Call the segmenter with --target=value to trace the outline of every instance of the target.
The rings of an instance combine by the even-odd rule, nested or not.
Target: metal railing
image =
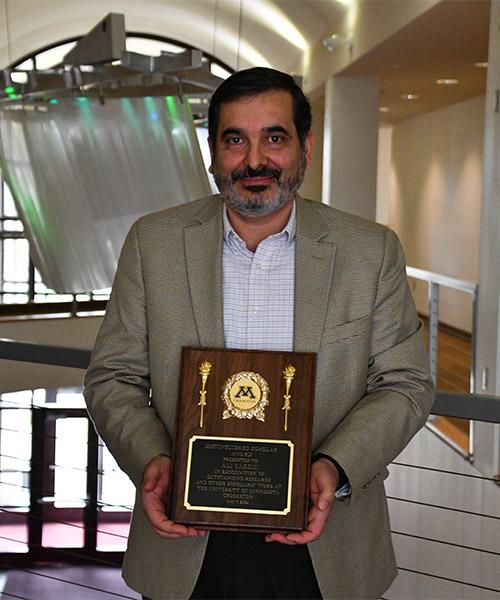
[[[440,286],[466,293],[471,295],[472,313],[471,354],[469,390],[472,395],[476,390],[475,373],[476,369],[477,341],[478,283],[459,279],[409,266],[406,266],[407,277],[428,282],[428,312],[429,334],[428,346],[431,374],[435,383],[437,384],[438,368],[438,343]],[[437,429],[430,423],[429,425],[435,433],[461,454],[465,456],[468,460],[473,461],[475,446],[475,437],[474,420],[469,420],[469,442],[468,453],[464,453],[461,447]]]
[[[440,514],[453,516],[457,521],[480,519],[488,527],[496,522],[500,517],[481,505],[482,494],[472,494],[472,501],[480,500],[477,506],[457,505],[446,491],[450,478],[455,479],[459,490],[467,482],[478,482],[490,486],[488,493],[498,494],[495,476],[484,477],[477,472],[456,472],[445,459],[442,466],[434,460],[416,462],[404,454],[395,460],[392,466],[388,497],[391,513],[391,522],[396,516],[392,531],[397,549],[407,544],[422,546],[422,552],[434,552],[438,558],[428,567],[419,560],[410,557],[403,551],[398,554],[398,560],[403,598],[412,585],[408,578],[417,578],[418,582],[433,582],[434,587],[454,585],[457,589],[475,593],[489,592],[500,593],[500,580],[484,585],[481,579],[482,566],[455,574],[448,571],[449,561],[445,551],[473,553],[475,558],[487,567],[491,558],[500,557],[500,548],[488,538],[478,542],[463,538],[458,544],[452,530],[448,537],[439,528],[433,529],[423,525],[429,518],[418,519],[421,515],[430,510],[440,520]],[[42,525],[48,518],[39,507],[47,504],[46,475],[40,470],[49,468],[50,474],[57,466],[49,449],[47,455],[47,440],[55,442],[54,431],[46,428],[58,417],[85,416],[85,409],[61,409],[31,405],[33,423],[30,491],[29,534],[27,542],[30,552],[26,554],[0,554],[1,564],[14,565],[28,573],[31,559],[74,561],[98,564],[120,562],[121,552],[103,554],[96,551],[96,534],[101,534],[98,517],[101,506],[97,494],[97,476],[102,473],[97,457],[99,443],[95,434],[89,440],[87,463],[87,497],[81,499],[85,506],[82,526],[86,531],[82,548],[45,548],[40,538]],[[438,390],[431,413],[435,415],[500,423],[500,397],[451,392]],[[86,368],[91,354],[89,350],[33,344],[0,339],[0,358],[80,368]],[[51,513],[50,520],[72,528],[75,524]],[[442,481],[443,496],[435,500],[432,491]],[[2,515],[12,517],[8,508],[0,508]],[[415,490],[427,490],[427,495],[415,495]],[[387,598],[400,597],[395,589]],[[423,480],[418,487],[408,484]],[[423,441],[423,448],[428,447],[428,439]]]

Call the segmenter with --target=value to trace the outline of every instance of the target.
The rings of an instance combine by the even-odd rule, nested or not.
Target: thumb
[[[326,488],[321,491],[318,498],[317,505],[319,509],[323,512],[325,511],[332,505],[334,497],[334,490],[330,488]]]
[[[157,486],[161,478],[162,474],[162,468],[158,465],[153,463],[147,466],[144,473],[143,480],[143,491],[149,492],[154,490]]]

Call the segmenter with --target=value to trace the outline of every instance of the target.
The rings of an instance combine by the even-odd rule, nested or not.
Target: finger
[[[176,523],[170,520],[164,516],[161,520],[152,523],[156,531],[164,534],[171,535],[176,535],[182,537],[188,537],[186,536],[194,537],[198,533],[196,529],[187,527],[181,524]]]
[[[266,542],[276,542],[281,543],[287,545],[295,545],[295,542],[292,541],[288,539],[288,534],[272,533],[274,534],[268,534],[265,538]]]
[[[286,536],[288,541],[297,544],[306,544],[319,539],[324,529],[330,513],[320,511],[318,508],[314,507],[309,511],[308,518],[308,522],[305,530],[297,533],[291,533]]]

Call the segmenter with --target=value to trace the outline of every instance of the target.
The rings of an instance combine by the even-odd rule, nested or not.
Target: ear
[[[208,170],[211,173],[213,173],[213,164],[215,157],[215,144],[213,138],[209,137],[208,138],[208,142],[211,158],[211,164]]]
[[[307,134],[305,139],[304,142],[304,149],[306,157],[306,168],[310,168],[312,161],[312,154],[314,138],[313,137],[313,133],[311,129]]]

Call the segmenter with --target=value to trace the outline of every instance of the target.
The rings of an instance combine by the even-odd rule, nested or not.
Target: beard
[[[248,166],[242,170],[232,172],[230,176],[225,176],[219,173],[215,164],[212,165],[212,173],[216,184],[227,205],[243,216],[250,217],[258,217],[272,214],[287,204],[293,197],[302,184],[306,167],[306,151],[301,151],[299,164],[296,172],[285,178],[280,169],[261,166],[256,170]],[[235,184],[242,178],[249,179],[253,177],[272,177],[277,181],[273,191],[269,191],[267,185],[246,185],[247,194],[239,194]]]

